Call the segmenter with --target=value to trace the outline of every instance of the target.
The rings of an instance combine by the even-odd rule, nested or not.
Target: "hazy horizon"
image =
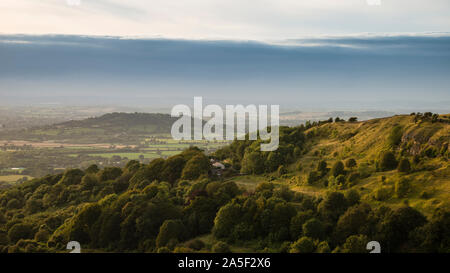
[[[368,110],[420,109],[443,110],[449,109],[450,94],[448,90],[450,69],[450,35],[340,37],[290,40],[289,45],[255,42],[153,39],[129,39],[117,37],[103,37],[52,35],[0,35],[0,53],[4,61],[0,65],[0,87],[3,103],[16,104],[32,104],[53,103],[77,105],[155,106],[168,107],[181,103],[190,104],[194,96],[203,96],[206,102],[220,104],[278,104],[286,108]]]

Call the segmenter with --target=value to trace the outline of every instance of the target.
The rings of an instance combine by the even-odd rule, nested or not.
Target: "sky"
[[[435,32],[450,31],[450,5],[449,0],[276,0],[126,0],[3,0],[0,3],[0,32],[8,34],[16,33],[27,34],[60,34],[138,36],[193,39],[236,39],[265,40],[297,38],[312,35],[343,35],[359,33],[400,33]],[[68,5],[80,1],[79,5]],[[379,1],[379,5],[370,5]]]
[[[216,0],[156,1],[80,0],[79,6],[77,0],[1,0],[0,8],[0,104],[37,104],[42,103],[141,106],[169,106],[180,103],[192,103],[194,96],[203,96],[206,103],[228,104],[280,104],[281,109],[320,110],[429,110],[450,111],[450,2],[446,0],[382,0],[377,4],[378,0],[318,0],[310,1],[288,0]]]

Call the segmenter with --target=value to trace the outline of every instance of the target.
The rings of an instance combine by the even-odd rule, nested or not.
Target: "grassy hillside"
[[[63,252],[68,241],[79,241],[84,252],[287,252],[296,253],[319,252],[366,252],[367,241],[380,241],[383,252],[450,252],[450,220],[449,197],[450,182],[449,155],[450,126],[448,116],[439,116],[426,113],[356,122],[332,121],[316,122],[296,127],[280,127],[280,148],[272,152],[259,152],[260,141],[236,141],[208,156],[196,148],[188,148],[180,154],[165,159],[156,159],[146,165],[132,160],[124,168],[110,167],[99,170],[95,165],[84,170],[70,169],[62,173],[28,181],[0,192],[0,252]],[[226,170],[215,169],[211,165],[211,157],[225,164]]]
[[[383,201],[400,206],[403,201],[407,200],[411,206],[416,207],[426,213],[430,213],[436,206],[448,206],[450,199],[450,165],[448,161],[448,144],[450,140],[450,124],[446,122],[433,122],[425,120],[415,121],[416,116],[409,116],[397,116],[361,122],[350,122],[330,123],[308,129],[305,133],[310,136],[306,144],[307,152],[294,164],[290,166],[291,171],[300,164],[301,170],[295,172],[298,188],[307,183],[307,178],[310,172],[316,170],[319,161],[324,160],[330,167],[338,161],[345,162],[352,158],[356,160],[357,165],[347,171],[359,174],[355,187],[359,187],[367,201],[372,201],[375,193],[380,187],[388,189],[392,197]],[[412,171],[406,172],[400,172],[396,170],[377,170],[377,165],[382,151],[392,151],[398,159],[406,159],[410,161]],[[396,182],[403,178],[409,180],[411,188],[407,198],[395,198],[394,186]],[[325,177],[311,184],[316,192],[320,192],[327,189],[320,184],[328,182],[329,177]],[[392,143],[393,133],[397,127],[400,132],[396,143]]]

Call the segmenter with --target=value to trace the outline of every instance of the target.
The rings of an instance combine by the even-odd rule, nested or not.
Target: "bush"
[[[315,171],[311,171],[311,173],[310,171],[307,177],[307,183],[308,185],[312,185],[312,184],[320,179],[320,178],[319,174]]]
[[[314,243],[312,239],[307,237],[302,237],[291,245],[290,253],[313,253],[315,249]]]
[[[361,163],[360,165],[359,163],[358,170],[359,176],[362,178],[366,178],[370,176],[372,172],[372,168],[366,163]]]
[[[183,179],[189,180],[193,180],[197,179],[201,176],[204,175],[208,175],[209,169],[210,171],[211,165],[209,160],[204,154],[200,154],[193,157],[188,161],[183,169],[181,177]]]
[[[46,229],[42,229],[40,230],[35,234],[35,238],[34,236],[35,241],[40,242],[47,242],[50,236],[50,234]]]
[[[85,171],[86,174],[95,174],[100,170],[97,165],[93,164],[94,165],[90,165]]]
[[[321,215],[326,219],[330,221],[337,221],[340,215],[341,215],[346,211],[348,207],[347,200],[346,200],[344,195],[340,192],[331,192],[327,194],[327,195],[321,202],[318,207],[318,210]]]
[[[408,173],[411,171],[411,165],[409,160],[405,158],[401,159],[398,165],[397,169],[399,172]]]
[[[299,211],[296,216],[292,217],[290,223],[290,234],[292,239],[296,240],[302,235],[303,231],[303,226],[305,222],[313,217],[313,212],[311,211]]]
[[[343,161],[336,161],[332,167],[331,172],[331,174],[335,177],[345,174],[344,165],[342,162]]]
[[[8,236],[10,241],[15,243],[16,242],[21,239],[29,239],[33,238],[32,230],[32,226],[28,224],[26,224],[18,223],[11,227],[8,232]]]
[[[241,217],[241,209],[240,205],[233,203],[228,203],[226,206],[221,207],[217,213],[214,223],[213,233],[216,238],[229,238],[231,234],[230,234],[234,227],[237,223]]]
[[[184,225],[183,224],[180,220],[167,220],[161,225],[160,230],[156,239],[156,247],[160,247],[167,246],[170,240],[174,239],[176,240],[180,240],[185,229]]]
[[[98,178],[99,176],[100,181],[114,180],[120,176],[122,175],[122,171],[120,168],[116,167],[106,167],[98,173]]]
[[[43,209],[43,204],[41,200],[39,199],[30,199],[26,202],[25,209],[29,214],[31,214],[35,213]]]
[[[390,251],[394,252],[401,251],[402,247],[405,243],[409,241],[410,232],[419,227],[423,226],[427,221],[426,217],[421,213],[415,209],[408,206],[404,206],[395,210],[394,212],[389,214],[384,220],[382,225],[382,229],[384,232],[385,240],[389,242],[390,246]]]
[[[387,171],[392,170],[397,168],[398,163],[393,153],[389,151],[385,151],[380,154],[379,168],[383,171]]]
[[[242,164],[241,173],[258,174],[262,174],[264,171],[264,160],[260,152],[251,152],[249,153],[245,153],[244,157],[242,160]]]
[[[392,147],[397,146],[401,141],[403,133],[402,127],[397,125],[391,131],[388,137],[388,144]]]
[[[302,227],[304,236],[310,237],[316,239],[322,239],[325,235],[325,227],[323,223],[319,220],[313,218],[306,221],[306,222]]]
[[[83,176],[84,176],[84,172],[78,169],[69,169],[65,171],[62,178],[61,179],[58,183],[65,185],[73,185],[78,184],[80,183]]]
[[[345,165],[346,167],[351,169],[352,168],[356,167],[357,165],[357,163],[355,159],[353,158],[349,158],[351,159],[346,160]]]
[[[99,184],[97,177],[92,173],[88,173],[82,178],[81,182],[81,186],[82,185],[84,189],[89,190],[93,189],[93,188]]]
[[[350,189],[352,190],[348,190],[345,194],[345,197],[349,206],[352,206],[358,204],[360,201],[360,195],[357,190],[353,189]]]
[[[342,248],[342,252],[347,253],[366,253],[368,252],[366,248],[367,244],[370,240],[364,235],[353,235],[349,237],[348,237]]]
[[[6,209],[18,209],[22,207],[22,205],[20,201],[16,199],[13,199],[9,200],[6,207],[8,208]]]
[[[330,247],[329,246],[328,242],[324,241],[323,241],[318,244],[316,252],[319,253],[330,253],[331,251]]]

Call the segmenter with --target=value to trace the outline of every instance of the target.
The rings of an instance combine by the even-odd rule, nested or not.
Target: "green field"
[[[9,183],[16,182],[16,181],[25,177],[29,179],[32,179],[33,177],[25,175],[3,175],[5,176],[0,176],[0,182],[7,182]]]

